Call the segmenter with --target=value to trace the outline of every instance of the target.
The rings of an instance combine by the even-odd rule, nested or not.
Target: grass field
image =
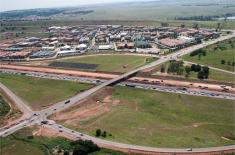
[[[10,111],[10,107],[3,97],[2,97],[0,93],[0,120],[2,116],[3,117]]]
[[[91,85],[67,81],[53,80],[48,79],[36,78],[23,76],[4,74],[0,74],[0,81],[10,89],[16,94],[26,101],[26,103],[33,108],[41,108],[48,105],[56,103],[56,102],[64,100],[84,90],[86,90],[92,87]]]
[[[65,62],[80,63],[93,64],[97,64],[98,66],[96,69],[96,71],[101,71],[120,72],[124,72],[128,71],[137,67],[146,64],[144,63],[149,63],[149,60],[152,61],[150,57],[139,56],[127,55],[100,55],[96,56],[92,56],[80,57],[65,59],[59,61]]]
[[[104,130],[113,135],[106,138],[115,141],[126,143],[157,147],[205,147],[220,146],[226,144],[235,144],[235,127],[234,122],[235,120],[233,116],[235,103],[231,100],[216,99],[204,97],[199,97],[184,95],[164,93],[153,91],[149,91],[138,89],[134,89],[123,87],[115,87],[112,98],[121,102],[119,104],[113,102],[104,113],[98,114],[94,114],[86,118],[83,118],[84,114],[73,121],[69,122],[61,120],[56,120],[60,123],[91,135],[95,135],[96,129]],[[97,95],[94,101],[99,97],[102,96],[102,92]],[[72,115],[71,111],[67,110],[68,117]],[[89,107],[83,107],[87,110]]]
[[[201,59],[198,58],[198,56],[192,56],[188,55],[184,57],[184,60],[193,62],[218,68],[230,71],[235,71],[235,66],[232,65],[233,62],[235,62],[235,38],[230,40],[222,42],[221,42],[218,44],[212,45],[206,48],[205,47],[206,52],[206,56],[201,56]],[[225,60],[226,62],[225,64],[221,64],[221,60]],[[230,65],[226,64],[230,61]],[[225,49],[220,49],[223,48]]]
[[[58,147],[62,150],[68,150],[71,148],[70,143],[71,141],[59,137],[55,138],[51,138],[40,136],[35,136],[31,137],[33,129],[34,131],[35,129],[33,128],[26,128],[21,130],[14,134],[2,139],[2,141],[0,149],[1,155],[51,155],[56,153],[53,153],[53,149],[58,148]],[[126,155],[126,154],[110,150],[104,149],[100,149],[102,150],[89,154],[92,155],[106,155],[110,154],[115,155]]]
[[[211,69],[210,68],[210,72],[208,80],[213,80],[222,82],[235,83],[235,78],[233,74],[223,72]],[[190,74],[188,78],[191,79],[198,79],[197,77],[197,73],[195,72],[190,72]],[[185,76],[182,77],[185,78]]]
[[[233,74],[223,72],[211,69],[210,68],[209,78],[206,80],[213,81],[226,82],[231,83],[235,83],[235,76],[234,78]],[[188,77],[186,78],[185,75],[186,74],[184,70],[184,72],[183,75],[179,75],[169,74],[169,76],[176,76],[183,79],[188,79],[199,80],[197,77],[197,74],[199,73],[191,71]],[[165,69],[165,73],[167,73],[168,65],[169,67],[169,62],[165,63],[164,62]],[[161,72],[160,71],[161,66],[160,66],[157,67],[157,72]],[[155,74],[156,73],[152,74],[155,75]],[[157,76],[157,73],[156,74]]]

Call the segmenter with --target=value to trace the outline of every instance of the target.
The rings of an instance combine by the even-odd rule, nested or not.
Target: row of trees
[[[227,65],[226,64],[230,66],[235,66],[235,62],[227,61],[223,59],[222,61],[221,59],[221,64],[223,65]]]
[[[106,138],[108,136],[106,135],[112,136],[112,134],[109,134],[105,131],[100,130],[102,129],[97,129],[96,132],[96,137],[101,137]]]
[[[71,155],[71,154],[74,155],[86,155],[90,154],[94,152],[100,151],[100,148],[95,144],[91,141],[89,140],[79,140],[71,142],[70,142],[67,144],[60,144],[58,147],[57,145],[58,150],[57,150],[56,154]],[[61,145],[65,145],[62,148]],[[54,154],[53,152],[52,154]]]
[[[199,73],[197,75],[198,80],[199,79],[208,79],[209,75],[209,67],[205,66],[198,65],[192,64],[190,68],[190,66],[187,66],[185,67],[186,77],[188,77],[191,71]]]
[[[183,61],[178,61],[172,60],[174,61],[170,61],[170,64],[167,71],[169,73],[177,73],[177,75],[183,75],[184,69],[183,65]]]
[[[86,141],[80,140],[72,142],[71,141],[71,145],[73,149],[72,153],[73,151],[72,155],[87,155],[93,152],[99,151],[101,149],[98,146],[91,141],[85,140]],[[68,155],[70,154],[69,151],[65,151],[64,154],[64,155]]]
[[[190,54],[191,57],[199,55],[203,56],[201,55],[206,56],[206,50],[202,49],[197,49],[199,50],[196,50],[191,53]]]
[[[197,72],[197,75],[198,79],[208,79],[209,75],[209,68],[206,66],[202,66],[198,64],[196,65],[197,64],[193,64],[190,66],[185,66],[184,68],[184,64],[183,61],[177,61],[173,60],[172,62],[171,60],[167,70],[168,73],[176,73],[178,75],[183,75],[185,71],[185,76],[189,78],[190,72]],[[162,65],[161,68],[161,72],[164,73],[166,69],[164,65]]]
[[[175,20],[190,20],[203,21],[207,21],[216,20],[214,19],[221,17],[219,16],[214,15],[212,16],[192,16],[182,17],[184,16],[179,17],[175,17]]]

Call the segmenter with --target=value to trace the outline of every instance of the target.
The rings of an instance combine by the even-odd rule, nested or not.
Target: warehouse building
[[[37,58],[47,58],[55,56],[56,52],[54,51],[40,51],[36,52],[30,55],[31,60],[32,59]]]

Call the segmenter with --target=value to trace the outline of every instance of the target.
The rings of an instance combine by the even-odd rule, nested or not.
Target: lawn
[[[129,55],[98,55],[96,56],[85,56],[73,58],[65,59],[60,60],[60,61],[65,62],[79,63],[92,64],[97,64],[98,66],[96,69],[96,71],[101,71],[120,72],[126,72],[137,67],[145,64],[150,62],[148,60],[152,58],[150,57],[137,56]]]
[[[66,99],[75,95],[84,90],[86,90],[92,87],[91,85],[68,81],[54,80],[38,78],[29,77],[16,75],[4,74],[0,74],[0,82],[7,86],[10,89],[17,95],[21,97],[28,105],[35,109],[44,107],[58,102]]]
[[[206,51],[206,56],[201,56],[200,60],[198,56],[192,56],[188,55],[184,57],[184,60],[189,61],[200,64],[218,68],[225,70],[232,71],[234,72],[235,71],[235,67],[231,64],[234,62],[235,62],[235,38],[230,40],[221,42],[219,44],[215,44],[210,46],[206,48],[204,48]],[[221,64],[221,60],[225,60],[226,61],[225,64]],[[228,64],[230,61],[230,65]]]
[[[233,116],[235,103],[231,100],[216,99],[205,97],[200,97],[184,95],[164,93],[155,91],[149,91],[138,89],[133,89],[125,87],[115,87],[112,97],[114,99],[120,100],[120,104],[111,104],[108,111],[99,115],[90,116],[89,118],[78,118],[72,123],[65,122],[58,120],[61,123],[67,126],[91,135],[95,136],[96,129],[99,129],[113,135],[105,137],[108,139],[119,142],[156,147],[173,147],[177,148],[186,147],[204,147],[221,146],[227,144],[235,144],[235,120]],[[70,115],[68,109],[66,114]],[[102,94],[97,94],[97,96],[102,96]]]

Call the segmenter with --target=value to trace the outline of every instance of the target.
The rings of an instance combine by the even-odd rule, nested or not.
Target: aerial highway
[[[234,95],[235,89],[231,86],[222,85],[214,84],[209,84],[201,83],[189,82],[170,80],[168,83],[168,80],[155,79],[149,78],[141,78],[136,77],[129,79],[129,80],[118,83],[118,85],[123,86],[127,86],[127,87],[144,89],[153,90],[164,92],[175,93],[191,95],[198,96],[204,96],[216,98],[230,99],[235,100],[235,93]],[[54,79],[59,80],[65,80],[91,84],[98,85],[107,81],[109,81],[107,79],[103,79],[88,77],[82,77],[67,75],[61,74],[63,75],[54,74],[50,73],[50,74],[46,73],[34,72],[23,71],[13,70],[6,70],[1,72],[6,73],[20,75],[24,74],[22,75],[38,78]],[[139,80],[139,79],[143,79],[144,80]],[[143,83],[140,81],[144,81]]]
[[[25,119],[26,120],[21,120],[13,126],[8,127],[3,130],[1,128],[0,133],[0,137],[5,137],[25,127],[33,125],[40,125],[45,127],[50,128],[60,133],[61,133],[67,137],[71,137],[71,139],[76,139],[91,140],[95,143],[102,147],[109,148],[111,148],[124,151],[131,153],[141,153],[145,154],[166,153],[204,153],[217,152],[221,152],[225,153],[226,152],[230,153],[234,151],[235,149],[235,145],[217,147],[205,148],[185,148],[181,149],[167,148],[159,148],[140,146],[136,145],[126,144],[110,141],[101,139],[84,134],[65,127],[51,120],[47,120],[47,114],[44,112],[49,112],[50,110],[55,111],[50,108],[49,108],[45,111],[46,110],[38,111],[30,111],[31,116]],[[23,106],[26,104],[23,102],[21,102],[21,106]],[[15,94],[11,92],[7,93],[13,94]],[[64,108],[66,107],[61,107]]]
[[[217,39],[201,44],[186,48],[162,57],[156,61],[133,70],[116,77],[110,80],[105,81],[99,85],[96,86],[73,97],[65,101],[63,101],[53,105],[50,107],[41,111],[33,111],[26,107],[24,103],[18,99],[14,93],[13,93],[2,84],[0,86],[7,95],[18,103],[17,106],[25,112],[28,117],[25,119],[18,122],[13,125],[5,127],[0,129],[0,136],[5,137],[27,126],[38,124],[38,125],[47,124],[41,122],[47,122],[47,116],[48,116],[56,112],[61,111],[67,108],[81,103],[81,101],[98,91],[107,86],[119,83],[120,82],[131,77],[140,71],[150,68],[168,61],[174,59],[176,59],[192,52],[196,50],[221,41],[235,37],[234,33],[227,36],[223,36]],[[235,151],[235,145],[212,148],[190,149],[182,149],[154,148],[139,146],[125,144],[108,141],[89,136],[88,135],[82,136],[82,134],[75,131],[73,131],[55,123],[56,124],[48,125],[48,126],[66,134],[80,138],[84,139],[91,140],[96,143],[105,147],[111,148],[115,148],[133,150],[140,150],[144,152],[152,152],[159,153],[163,152],[168,153],[183,153],[192,152],[196,153],[203,152],[216,152]]]

